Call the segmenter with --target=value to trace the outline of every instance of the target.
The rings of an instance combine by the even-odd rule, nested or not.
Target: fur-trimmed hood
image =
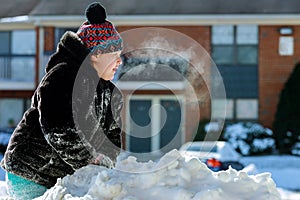
[[[59,43],[58,43],[56,52],[51,56],[48,63],[46,67],[46,72],[49,72],[53,67],[62,62],[67,62],[68,60],[75,61],[82,63],[86,57],[87,57],[90,52],[85,46],[81,39],[80,39],[76,33],[69,31],[67,31],[61,38]]]

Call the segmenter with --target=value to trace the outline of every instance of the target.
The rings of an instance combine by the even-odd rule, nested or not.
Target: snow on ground
[[[271,178],[269,173],[264,173],[248,176],[245,172],[232,169],[219,172],[214,172],[207,168],[208,167],[197,159],[186,161],[176,149],[163,156],[158,162],[137,162],[134,157],[130,157],[118,163],[115,169],[110,170],[99,166],[90,165],[79,170],[72,175],[59,180],[56,185],[47,191],[39,200],[79,199],[84,200],[89,200],[93,199],[106,200],[112,199],[117,200],[145,200],[160,199],[183,200],[222,200],[243,199],[268,200],[277,200],[281,199],[275,184]]]
[[[271,176],[275,183],[280,193],[283,200],[300,200],[300,157],[296,156],[286,155],[266,155],[264,156],[251,156],[243,157],[241,161],[246,167],[245,167],[244,171],[247,171],[248,174],[255,174],[269,172],[273,175]]]
[[[266,172],[270,172],[277,186],[278,187],[287,189],[292,190],[296,190],[300,191],[300,157],[296,156],[287,155],[281,156],[273,155],[268,156],[253,156],[243,157],[241,161],[245,166],[251,165],[255,168],[247,172],[250,174],[261,173]]]
[[[97,199],[103,199],[100,195],[117,196],[114,200],[161,199],[178,199],[182,200],[187,199],[205,199],[224,200],[228,199],[233,200],[237,199],[241,200],[246,198],[251,199],[260,199],[264,200],[268,199],[268,195],[276,195],[270,199],[280,199],[277,195],[278,190],[282,200],[300,200],[300,174],[299,170],[300,166],[300,157],[292,156],[251,156],[242,158],[242,162],[248,166],[242,171],[247,172],[247,174],[233,170],[229,170],[220,172],[213,172],[206,168],[206,166],[199,162],[194,160],[190,162],[184,162],[176,152],[172,152],[164,157],[158,162],[151,162],[144,163],[138,162],[132,157],[124,160],[118,164],[116,169],[110,170],[97,166],[92,165],[79,170],[73,175],[65,178],[61,180],[40,199],[60,199],[63,195],[65,199],[79,199],[83,200],[93,196]],[[9,199],[6,195],[5,186],[5,182],[0,182],[0,199]],[[277,187],[276,191],[273,182],[274,181]],[[75,198],[76,195],[85,197]],[[268,173],[263,172],[270,172],[271,177],[270,179]],[[291,191],[292,190],[298,190],[299,192]],[[164,197],[158,196],[163,194]],[[259,190],[255,190],[259,187]]]

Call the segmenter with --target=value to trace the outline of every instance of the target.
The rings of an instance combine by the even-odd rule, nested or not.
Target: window
[[[0,116],[0,128],[15,127],[19,122],[21,119],[26,109],[27,110],[30,106],[30,99],[22,99],[6,98],[2,98],[4,99],[0,99],[0,111],[1,109]]]
[[[227,101],[225,103],[224,100],[213,99],[212,102],[211,108],[212,116],[216,117],[217,118],[223,118],[225,116],[226,119],[233,119],[234,117],[234,104],[233,100],[229,99],[225,100]]]
[[[223,79],[227,97],[226,110],[226,119],[231,121],[242,120],[256,120],[258,117],[258,72],[257,68],[258,62],[258,27],[255,25],[217,25],[212,27],[211,44],[212,42],[212,57],[217,66],[220,73]],[[214,114],[218,116],[221,116],[222,111],[218,111],[218,101],[213,101],[212,105]]]
[[[238,119],[257,119],[258,117],[258,101],[255,99],[240,99],[236,100],[236,114]]]
[[[11,34],[11,44],[12,54],[15,55],[34,55],[36,51],[36,44],[35,39],[36,41],[35,31],[33,30],[19,30],[17,31],[12,31]]]
[[[1,45],[0,46],[0,53],[1,55],[5,55],[9,54],[10,50],[10,39],[9,41],[10,36],[9,32],[5,31],[6,32],[0,32],[0,41]]]
[[[254,121],[259,118],[258,117],[258,100],[256,99],[245,99],[240,98],[236,99],[227,99],[225,105],[225,107],[223,106],[224,102],[216,99],[215,98],[212,102],[212,111],[213,115],[217,118],[222,118],[224,115],[224,111],[225,113],[225,119],[227,119],[227,121],[235,121],[237,120],[242,121],[247,120]]]
[[[230,25],[217,25],[212,27],[212,55],[214,62],[218,65],[256,65],[257,63],[258,49],[257,51],[258,37],[258,27],[255,25],[240,25],[236,26]]]
[[[0,51],[0,81],[11,82],[29,82],[31,88],[25,88],[30,89],[34,87],[35,67],[36,40],[35,30],[15,30],[13,31],[0,31],[0,44],[1,42]]]

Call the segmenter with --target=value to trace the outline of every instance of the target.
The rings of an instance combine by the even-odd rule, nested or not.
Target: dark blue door
[[[181,128],[181,121],[182,117],[181,108],[181,104],[178,100],[174,99],[175,100],[162,100],[160,101],[162,108],[160,116],[162,117],[166,114],[166,119],[164,120],[160,120],[162,124],[161,125],[162,128],[160,134],[160,148],[165,152],[167,152],[175,148],[179,148],[181,144],[182,133]]]
[[[151,122],[150,109],[152,104],[152,100],[130,100],[130,133],[126,133],[130,134],[129,139],[129,149],[131,152],[138,153],[142,153],[151,152]]]

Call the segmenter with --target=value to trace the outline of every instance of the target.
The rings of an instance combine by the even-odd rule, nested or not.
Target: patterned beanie
[[[85,13],[87,21],[82,24],[78,30],[77,34],[84,43],[87,48],[92,52],[98,54],[102,54],[120,51],[123,49],[123,41],[120,35],[117,31],[112,23],[106,20],[106,12],[104,7],[100,3],[96,2],[89,5],[86,10]]]

